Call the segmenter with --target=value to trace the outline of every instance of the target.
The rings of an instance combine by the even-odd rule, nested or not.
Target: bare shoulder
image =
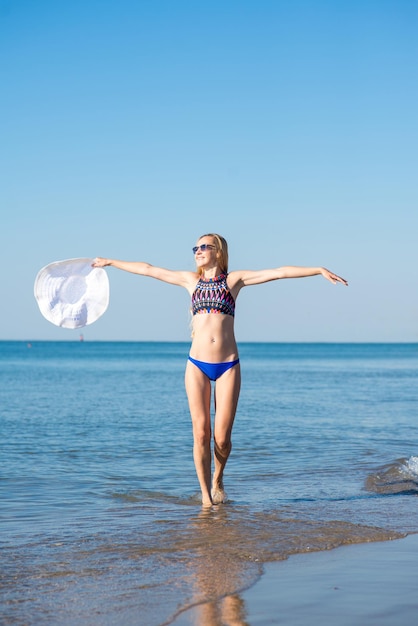
[[[235,289],[237,287],[241,288],[243,285],[241,284],[242,278],[245,272],[241,270],[235,270],[228,273],[227,278],[228,287],[231,289]]]
[[[246,279],[251,272],[247,270],[235,270],[228,273],[227,279],[227,283],[230,290],[234,298],[236,298],[241,289],[246,285]]]
[[[196,285],[199,279],[199,275],[197,272],[189,271],[184,271],[180,273],[183,275],[183,283],[190,293],[193,293],[196,287]]]
[[[199,278],[198,272],[188,271],[175,271],[179,281],[178,284],[186,288],[189,292],[193,292],[195,288]]]

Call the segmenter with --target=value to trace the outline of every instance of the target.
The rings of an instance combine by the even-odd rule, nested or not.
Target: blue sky
[[[224,234],[230,244],[230,269],[272,267],[283,265],[325,265],[349,280],[349,289],[317,278],[272,283],[243,290],[239,297],[236,323],[238,341],[418,341],[417,241],[418,3],[408,0],[294,1],[76,0],[0,0],[1,115],[0,258],[3,270],[0,339],[78,340],[78,332],[54,327],[41,316],[33,296],[33,282],[40,267],[65,258],[102,256],[143,261],[175,269],[193,269],[192,247],[199,235],[212,230]],[[86,340],[189,340],[188,296],[184,290],[110,269],[111,302],[106,315],[83,331]]]

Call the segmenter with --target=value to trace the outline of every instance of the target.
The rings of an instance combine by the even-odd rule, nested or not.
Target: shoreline
[[[264,626],[278,624],[289,626],[389,626],[401,626],[412,623],[418,613],[418,532],[399,539],[341,546],[335,549],[313,553],[296,554],[283,561],[264,563],[264,574],[255,584],[246,590],[216,602],[193,607],[181,614],[172,622],[173,626],[214,626],[219,623],[237,626]],[[216,621],[221,616],[222,622]]]

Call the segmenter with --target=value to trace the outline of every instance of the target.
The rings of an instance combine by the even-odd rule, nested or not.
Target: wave
[[[412,456],[409,458],[404,458],[398,459],[382,467],[367,477],[365,484],[366,490],[374,493],[388,495],[418,495],[418,457]]]

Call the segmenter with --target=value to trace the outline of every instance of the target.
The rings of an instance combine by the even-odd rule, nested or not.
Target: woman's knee
[[[230,453],[232,446],[230,435],[227,434],[221,437],[219,436],[214,437],[215,451],[217,453],[222,457],[226,456]]]
[[[194,443],[200,446],[204,447],[210,445],[211,439],[211,433],[210,429],[202,427],[195,426],[193,429],[193,433]]]

